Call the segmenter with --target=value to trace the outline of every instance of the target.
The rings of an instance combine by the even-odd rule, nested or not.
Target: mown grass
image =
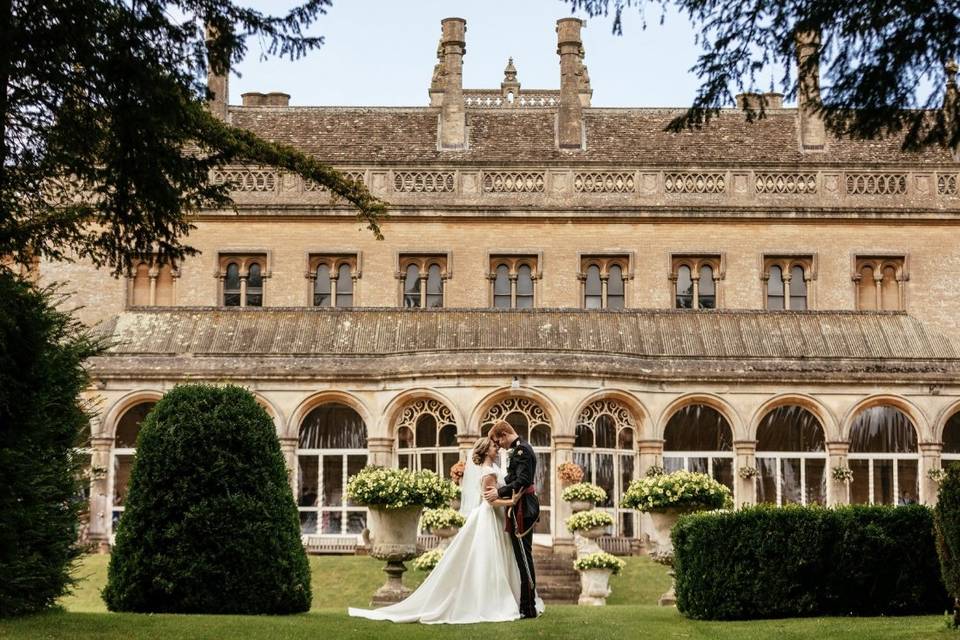
[[[942,615],[895,618],[818,618],[738,622],[706,622],[685,619],[673,608],[656,607],[656,599],[670,583],[663,568],[644,558],[631,558],[624,573],[611,581],[613,592],[607,607],[551,606],[540,620],[490,625],[449,626],[397,625],[349,618],[346,613],[347,606],[366,606],[373,590],[385,579],[379,562],[367,557],[311,557],[313,580],[313,610],[308,614],[278,617],[256,616],[202,616],[115,614],[107,612],[98,594],[106,579],[107,556],[84,557],[76,572],[81,581],[73,594],[63,600],[61,611],[0,622],[0,638],[48,639],[53,638],[140,639],[177,640],[183,638],[319,639],[372,638],[379,640],[431,638],[484,639],[501,636],[519,640],[548,638],[586,640],[616,638],[680,638],[714,640],[748,640],[772,638],[778,640],[868,640],[946,638],[957,636],[946,628]],[[407,572],[407,583],[413,586],[422,580],[422,574]]]

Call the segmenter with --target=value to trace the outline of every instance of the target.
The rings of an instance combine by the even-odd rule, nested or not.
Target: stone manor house
[[[41,264],[41,278],[69,282],[84,319],[115,341],[113,348],[90,364],[99,414],[92,425],[89,537],[106,546],[121,515],[140,421],[167,389],[184,381],[235,382],[250,388],[275,421],[308,543],[353,545],[366,513],[344,497],[347,478],[368,463],[448,471],[495,419],[507,418],[540,452],[539,491],[545,508],[537,540],[562,547],[571,543],[556,475],[558,463],[574,460],[608,493],[616,540],[639,538],[643,522],[617,503],[627,484],[653,466],[704,471],[731,487],[738,503],[931,503],[938,487],[929,472],[960,456],[960,279],[958,155],[945,148],[904,153],[899,139],[857,141],[832,137],[809,106],[819,99],[818,77],[802,74],[799,106],[784,108],[780,94],[741,95],[739,101],[766,102],[765,118],[748,123],[741,108],[725,110],[702,130],[668,134],[663,128],[682,109],[594,108],[578,19],[557,21],[560,89],[527,89],[511,59],[498,89],[464,89],[465,20],[444,19],[427,107],[293,107],[284,93],[245,93],[241,105],[228,105],[227,77],[210,77],[214,112],[232,124],[297,147],[342,170],[391,204],[382,242],[357,223],[354,210],[316,185],[270,168],[236,166],[214,176],[233,185],[236,209],[200,211],[188,242],[203,253],[171,267],[144,258],[127,278],[117,280],[85,263]],[[796,39],[800,59],[816,51],[815,35]],[[852,484],[833,478],[837,467],[853,470]],[[957,96],[952,65],[944,100]]]

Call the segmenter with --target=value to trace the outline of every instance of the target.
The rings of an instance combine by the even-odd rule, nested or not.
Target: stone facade
[[[490,416],[514,413],[543,455],[546,513],[541,540],[569,546],[554,469],[560,462],[579,460],[616,494],[651,466],[702,468],[730,483],[738,502],[934,501],[937,487],[926,475],[956,450],[947,427],[960,408],[960,354],[956,341],[960,299],[952,285],[960,266],[955,240],[960,210],[960,167],[950,149],[903,153],[899,140],[854,141],[831,138],[805,111],[783,107],[775,94],[764,97],[765,117],[750,124],[739,110],[724,111],[702,130],[668,134],[663,127],[681,110],[593,108],[578,21],[560,20],[561,90],[524,90],[511,60],[499,90],[463,89],[465,25],[455,18],[445,23],[428,106],[415,108],[289,107],[283,93],[244,96],[244,106],[213,105],[231,123],[303,149],[344,170],[391,204],[382,242],[375,241],[345,204],[296,177],[261,167],[232,167],[213,177],[233,183],[236,209],[198,212],[188,242],[202,253],[168,270],[148,268],[119,281],[85,264],[42,264],[41,278],[69,282],[82,318],[116,340],[116,347],[93,363],[92,397],[101,407],[94,430],[91,536],[108,542],[133,450],[118,440],[127,412],[184,380],[233,381],[250,387],[275,419],[308,535],[354,537],[363,517],[342,500],[342,479],[360,462],[444,468],[468,450]],[[398,428],[404,409],[424,400],[455,429],[428,421]],[[639,537],[643,523],[612,505],[619,535]],[[821,429],[799,449],[786,433],[803,433],[801,411]],[[674,309],[687,282],[700,309]],[[834,467],[854,468],[853,485],[831,479]],[[353,439],[323,430],[340,424],[364,432]],[[715,439],[677,433],[709,423]],[[808,56],[816,37],[798,38],[798,54]],[[817,100],[816,81],[806,80],[805,101]],[[501,303],[522,307],[529,299],[530,309],[488,311]],[[741,470],[755,468],[759,478],[741,478]]]

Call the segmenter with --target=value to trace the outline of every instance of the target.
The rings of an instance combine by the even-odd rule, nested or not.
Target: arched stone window
[[[331,284],[330,269],[327,264],[319,264],[315,270],[313,302],[314,306],[332,306],[333,300],[331,293],[332,289]]]
[[[348,405],[333,402],[320,405],[310,411],[301,422],[297,454],[298,466],[297,496],[302,534],[357,535],[365,528],[366,509],[349,503],[345,491],[348,478],[359,472],[367,463],[367,428],[361,416]]]
[[[856,256],[853,277],[856,287],[857,310],[905,310],[905,287],[908,280],[907,255],[879,255],[877,256]]]
[[[719,292],[720,282],[723,278],[723,267],[724,259],[722,254],[672,254],[670,278],[673,285],[674,307],[680,309],[713,309],[719,306]]]
[[[268,277],[268,264],[269,254],[244,254],[224,253],[219,256],[219,273],[221,298],[223,306],[262,307],[264,302],[265,281]]]
[[[691,276],[691,268],[684,263],[678,267],[675,288],[675,308],[682,309],[689,309],[693,308],[693,280]]]
[[[614,534],[629,537],[636,535],[633,509],[620,509],[620,498],[635,478],[637,466],[636,440],[638,428],[633,415],[622,402],[606,399],[594,401],[582,410],[577,420],[574,450],[574,462],[584,469],[585,481],[600,485],[607,493],[607,502],[596,507],[608,511],[614,518]]]
[[[769,269],[768,273],[767,292],[767,310],[784,310],[784,292],[783,273],[781,267],[777,265],[772,265]]]
[[[511,308],[511,284],[509,276],[509,267],[505,264],[501,264],[496,267],[493,286],[494,308]]]
[[[960,460],[960,410],[951,416],[947,421],[943,431],[942,440],[941,467],[946,468],[948,463],[953,463]]]
[[[356,282],[360,275],[358,253],[340,253],[322,254],[309,254],[309,268],[306,275],[310,283],[313,306],[334,307],[352,307],[355,303],[355,294]]]
[[[396,422],[397,446],[396,444],[398,467],[415,470],[428,469],[449,480],[449,468],[460,460],[457,439],[457,426],[449,407],[431,397],[414,401],[405,406]]]
[[[540,405],[534,401],[524,397],[512,397],[500,401],[488,409],[481,422],[481,435],[487,435],[493,423],[499,420],[505,420],[512,425],[519,436],[530,443],[537,453],[538,461],[535,480],[541,505],[541,517],[535,528],[535,533],[549,534],[552,529],[552,442],[552,430],[550,421],[546,413]]]
[[[404,287],[404,307],[409,308],[421,307],[420,276],[420,270],[418,264],[409,264],[405,270]]]
[[[450,254],[400,254],[399,259],[399,274],[401,278],[402,292],[402,305],[407,308],[442,308],[444,304],[444,295],[445,283],[451,274],[450,267],[451,261]]]
[[[918,440],[916,430],[909,417],[897,408],[889,405],[880,405],[863,410],[855,419],[850,432],[849,466],[855,476],[850,484],[850,499],[853,504],[887,504],[900,505],[917,503],[919,499],[919,467]]]
[[[502,256],[492,255],[490,259],[490,271],[488,277],[491,284],[491,301],[494,307],[502,309],[513,308],[533,308],[535,304],[535,282],[541,278],[539,270],[540,261],[539,256],[510,255]]]
[[[532,270],[530,266],[526,264],[521,264],[517,270],[516,297],[516,308],[520,309],[533,308],[534,296],[534,288]]]
[[[705,264],[700,267],[700,272],[698,291],[699,308],[704,309],[711,309],[716,308],[716,290],[713,267],[708,264]]]
[[[766,281],[766,309],[771,310],[806,310],[810,307],[809,292],[810,283],[815,279],[817,257],[814,253],[806,255],[763,255],[763,277]]]
[[[779,406],[767,413],[758,427],[756,456],[757,464],[760,474],[758,482],[758,502],[780,505],[794,503],[826,505],[826,477],[827,459],[824,433],[821,423],[814,414],[799,405]]]
[[[230,262],[226,267],[226,271],[223,288],[223,302],[224,306],[241,306],[241,292],[240,265],[235,262]]]
[[[578,279],[581,283],[581,295],[582,309],[613,309],[617,310],[625,308],[625,282],[629,277],[629,266],[631,262],[631,255],[593,255],[581,256],[580,270],[577,275]]]
[[[665,428],[663,463],[667,473],[681,469],[708,474],[733,490],[733,439],[732,430],[728,422],[720,412],[709,406],[701,404],[693,404],[682,407],[672,415]]]
[[[600,268],[597,264],[592,264],[587,267],[584,282],[584,309],[598,309],[602,308],[602,283],[600,273]]]
[[[111,514],[111,528],[115,527],[123,512],[128,491],[130,477],[136,452],[136,442],[141,426],[147,415],[155,407],[156,402],[150,401],[136,404],[127,409],[116,424],[110,476]]]
[[[132,306],[171,306],[174,302],[175,279],[180,274],[171,263],[160,264],[155,255],[150,255],[136,262],[129,275],[129,288],[128,303]]]
[[[262,268],[259,263],[254,262],[249,265],[248,270],[246,293],[246,306],[257,307],[262,306],[263,300],[263,281]]]

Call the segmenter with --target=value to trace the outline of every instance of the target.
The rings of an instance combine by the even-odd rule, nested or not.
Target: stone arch
[[[458,436],[465,433],[466,425],[459,407],[447,396],[435,390],[424,388],[414,388],[403,391],[390,400],[383,413],[379,432],[392,439],[396,437],[395,428],[396,422],[406,407],[412,402],[423,399],[432,399],[442,404],[450,411],[457,426]]]
[[[646,437],[650,421],[650,413],[637,397],[628,392],[617,389],[603,389],[591,393],[578,404],[572,416],[572,423],[575,435],[577,422],[586,407],[599,400],[615,400],[625,405],[630,412],[636,424],[634,438],[634,448],[638,447],[640,441]]]
[[[852,426],[859,415],[864,410],[879,406],[888,405],[900,410],[910,419],[916,432],[918,442],[929,442],[929,427],[923,412],[911,402],[903,397],[886,394],[876,394],[860,400],[851,407],[843,418],[840,432],[842,440],[849,440]]]
[[[960,412],[960,400],[956,400],[939,412],[934,425],[934,436],[933,441],[938,442],[942,442],[945,428],[948,422],[952,417]]]
[[[249,390],[259,405],[264,408],[273,421],[278,436],[282,435],[285,422],[281,411],[267,397],[256,391]]]
[[[742,422],[738,413],[730,404],[715,394],[703,393],[690,393],[681,396],[672,401],[662,412],[657,423],[655,438],[664,439],[665,429],[673,415],[686,406],[701,404],[716,410],[725,418],[730,426],[734,441],[744,438]]]
[[[756,440],[759,426],[766,416],[772,411],[780,407],[793,405],[802,407],[811,413],[819,420],[827,443],[841,438],[835,417],[828,408],[811,396],[805,394],[785,393],[766,400],[753,414],[749,422],[747,438],[751,440]]]
[[[283,437],[298,438],[301,424],[311,410],[323,404],[332,403],[341,403],[351,408],[361,416],[367,429],[368,437],[371,433],[373,424],[370,411],[362,401],[350,393],[337,390],[325,390],[313,394],[304,399],[292,413],[286,427]]]
[[[568,431],[572,433],[572,429],[563,421],[559,409],[544,393],[528,387],[513,388],[509,387],[503,387],[490,392],[477,403],[468,422],[469,428],[466,434],[479,436],[481,427],[481,421],[491,407],[504,400],[511,398],[524,398],[534,401],[543,409],[550,421],[551,435],[564,434]]]
[[[92,435],[96,437],[103,437],[114,438],[116,433],[116,427],[120,419],[131,407],[144,402],[158,402],[164,395],[163,391],[151,389],[139,389],[126,394],[114,402],[104,415],[104,419],[100,421],[98,433]]]

